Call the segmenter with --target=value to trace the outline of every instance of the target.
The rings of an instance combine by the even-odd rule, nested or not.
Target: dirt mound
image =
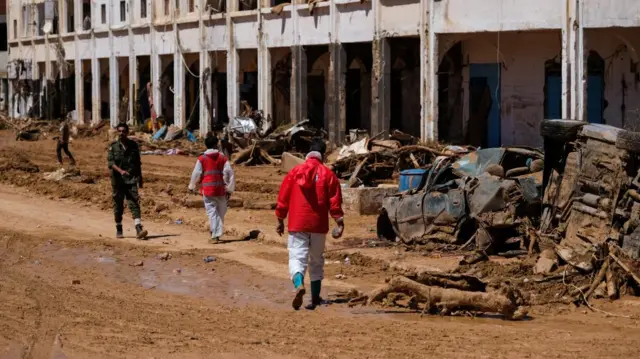
[[[5,150],[0,150],[0,172],[9,171],[13,170],[18,171],[31,173],[35,173],[40,171],[39,167],[30,161],[27,157],[22,154],[18,152],[11,151]]]

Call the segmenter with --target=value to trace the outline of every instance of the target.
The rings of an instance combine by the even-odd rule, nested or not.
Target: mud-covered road
[[[242,241],[215,246],[204,244],[201,234],[173,225],[150,223],[146,225],[156,237],[147,242],[110,240],[112,230],[108,216],[100,211],[67,203],[43,199],[21,191],[2,189],[0,195],[0,309],[0,347],[5,354],[1,358],[54,358],[57,352],[73,358],[247,358],[259,355],[264,358],[350,358],[503,357],[634,357],[640,342],[640,331],[637,320],[605,317],[597,313],[584,314],[582,310],[556,315],[538,315],[525,322],[509,322],[494,318],[458,318],[420,317],[415,314],[397,314],[334,304],[312,312],[290,310],[290,288],[286,275],[286,262],[267,261],[265,253],[281,259],[284,249],[269,245]],[[616,303],[615,311],[627,314],[640,313],[640,301],[623,300]],[[340,282],[333,280],[325,292],[338,291]],[[157,253],[172,252],[172,258],[165,261],[157,258]],[[216,262],[204,263],[203,256],[216,256]]]
[[[287,257],[282,238],[274,234],[272,211],[229,210],[224,244],[208,245],[203,210],[178,207],[171,200],[184,191],[194,159],[179,157],[143,157],[143,161],[149,180],[143,191],[144,224],[152,238],[144,242],[133,239],[133,222],[127,217],[125,239],[115,241],[107,179],[104,174],[104,144],[95,140],[81,140],[71,145],[82,172],[96,177],[93,183],[51,182],[43,179],[43,172],[54,170],[54,141],[14,142],[6,132],[0,135],[0,189],[0,358],[238,358],[444,358],[487,357],[498,358],[569,358],[636,357],[640,339],[639,321],[566,306],[533,308],[529,320],[513,322],[491,317],[478,318],[421,316],[415,313],[333,304],[314,311],[293,311],[290,306],[291,288],[287,272]],[[390,272],[375,262],[347,265],[335,259],[338,249],[370,240],[376,218],[352,216],[348,218],[344,241],[330,241],[323,296],[353,288],[367,290],[379,285]],[[238,168],[240,196],[273,199],[281,176],[274,169]],[[401,253],[392,248],[364,248],[348,250],[395,262],[440,266],[456,265],[454,260]],[[598,309],[624,316],[640,317],[640,301],[635,298],[624,298],[613,303],[595,302]],[[11,167],[26,158],[41,168],[37,173]],[[262,231],[258,240],[243,240],[252,230]],[[163,212],[154,210],[161,202],[169,204]],[[168,261],[157,257],[162,253],[172,254]],[[204,263],[205,256],[215,256],[215,262]],[[346,279],[336,280],[337,273],[346,274]]]

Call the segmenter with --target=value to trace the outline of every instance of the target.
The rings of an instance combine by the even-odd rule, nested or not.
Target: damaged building
[[[487,147],[512,144],[538,146],[543,142],[537,131],[543,118],[572,118],[637,130],[640,124],[640,78],[637,49],[640,44],[640,3],[633,0],[606,2],[602,0],[477,1],[463,0],[340,0],[287,3],[280,0],[13,0],[8,2],[8,108],[12,117],[58,118],[71,112],[79,122],[119,121],[140,122],[155,114],[175,125],[204,133],[242,112],[245,104],[271,117],[277,125],[309,119],[314,126],[326,129],[332,142],[343,142],[351,130],[364,129],[372,136],[395,129],[427,139]]]

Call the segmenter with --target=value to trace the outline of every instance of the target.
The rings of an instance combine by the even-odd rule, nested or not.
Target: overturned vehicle
[[[591,272],[603,265],[603,259],[624,257],[635,260],[640,260],[640,133],[605,125],[566,120],[547,120],[542,123],[541,132],[545,140],[546,159],[548,164],[544,174],[545,195],[543,199],[543,212],[540,225],[541,240],[550,242],[558,258],[582,272]]]
[[[439,157],[425,173],[418,187],[384,199],[377,225],[378,238],[416,246],[424,246],[434,249],[443,246],[449,248],[470,249],[475,246],[476,251],[473,257],[465,259],[472,262],[485,258],[487,254],[521,252],[528,244],[527,231],[535,226],[541,209],[544,157],[542,151],[526,147],[503,147],[481,149],[458,158],[452,157]]]

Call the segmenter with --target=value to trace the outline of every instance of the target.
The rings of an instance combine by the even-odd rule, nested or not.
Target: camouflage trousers
[[[116,223],[122,223],[122,221],[124,210],[124,201],[127,200],[127,205],[134,219],[141,218],[141,214],[139,200],[138,188],[137,184],[112,184],[112,190],[113,210]]]

